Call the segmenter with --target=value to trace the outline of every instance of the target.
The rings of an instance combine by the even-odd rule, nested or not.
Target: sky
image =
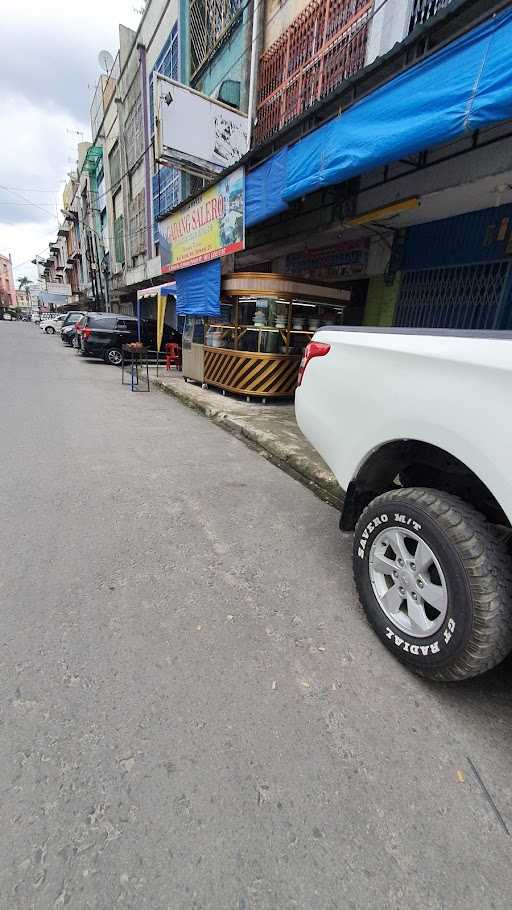
[[[30,261],[37,254],[48,253],[48,243],[55,239],[62,201],[61,197],[68,173],[76,168],[77,142],[91,140],[89,110],[100,71],[98,52],[106,48],[114,57],[118,49],[118,26],[119,22],[136,29],[143,0],[90,0],[81,6],[60,0],[17,0],[2,6],[0,69],[0,253],[12,255],[16,280],[23,276],[35,278],[37,273]]]

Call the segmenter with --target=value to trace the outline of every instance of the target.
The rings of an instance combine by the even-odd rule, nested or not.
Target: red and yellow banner
[[[244,169],[239,168],[208,189],[188,205],[163,220],[159,225],[159,247],[163,272],[165,273],[211,260],[244,249]]]

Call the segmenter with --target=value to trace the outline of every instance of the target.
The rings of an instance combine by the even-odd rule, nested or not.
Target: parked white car
[[[6,312],[7,313],[4,313],[2,318],[3,318],[4,321],[12,321],[12,316],[11,314]]]
[[[500,662],[512,648],[512,559],[508,545],[512,523],[512,481],[510,467],[512,432],[509,416],[512,393],[512,334],[499,332],[462,332],[448,330],[352,329],[335,327],[318,330],[304,355],[296,398],[296,412],[299,426],[333,471],[346,494],[340,523],[343,530],[354,530],[353,564],[356,586],[368,619],[384,645],[411,670],[435,680],[458,680],[480,674]]]
[[[52,316],[46,319],[46,318],[41,321],[40,326],[41,331],[43,331],[48,334],[61,333],[62,325],[67,315],[66,313],[55,316]]]

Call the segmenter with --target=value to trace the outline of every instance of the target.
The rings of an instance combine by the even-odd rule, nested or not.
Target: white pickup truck
[[[370,623],[385,646],[413,671],[435,680],[459,680],[482,673],[500,662],[512,648],[512,557],[508,547],[512,520],[512,333],[463,331],[326,327],[318,331],[307,348],[301,366],[295,406],[299,427],[331,468],[346,494],[340,525],[344,531],[354,530],[353,563],[357,591]]]

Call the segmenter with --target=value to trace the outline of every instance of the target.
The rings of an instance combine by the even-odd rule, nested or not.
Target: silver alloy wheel
[[[427,637],[436,633],[442,625],[446,616],[448,602],[447,585],[442,569],[433,551],[418,534],[406,528],[390,527],[380,532],[372,544],[369,557],[369,574],[374,593],[380,607],[391,622],[402,631],[419,638]]]
[[[116,366],[120,365],[122,360],[122,356],[121,352],[116,349],[112,349],[108,351],[108,357],[109,363]]]
[[[50,326],[45,328],[45,333],[50,334],[55,334],[55,329],[52,327]]]

